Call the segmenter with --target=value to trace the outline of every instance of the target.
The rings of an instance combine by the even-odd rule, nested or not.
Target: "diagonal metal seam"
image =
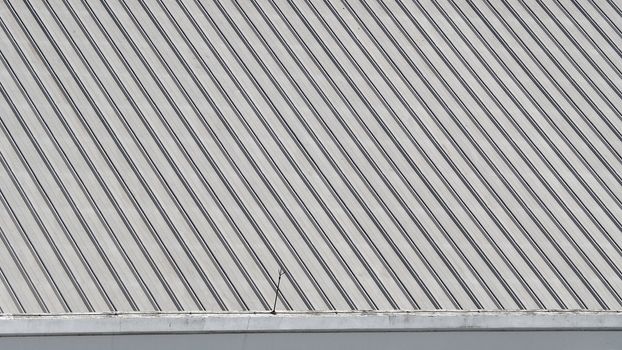
[[[542,160],[556,177],[573,196],[575,199],[579,199],[571,188],[554,168],[550,161],[543,155],[542,150],[536,147],[533,148],[538,154]],[[559,196],[555,191],[551,189],[550,192],[556,199],[583,233],[589,235],[586,229],[570,211],[569,207]],[[514,78],[521,88],[530,98],[533,103],[537,106],[544,116],[549,115],[543,110],[541,105],[525,87],[522,82],[519,81]],[[494,29],[488,21],[484,20],[485,25],[490,29],[492,34],[503,44],[505,48],[510,48],[500,37],[496,30]],[[600,296],[593,290],[593,286],[588,282],[584,284],[590,289],[592,289],[592,294],[599,300],[599,304],[604,305],[604,302]],[[479,18],[484,19],[483,15],[473,3],[469,2],[469,6],[476,12]],[[539,85],[540,90],[544,92],[548,100],[555,104],[556,104],[543,87]],[[510,54],[519,65],[522,65],[520,59],[516,58],[512,50],[508,50]],[[590,258],[584,253],[582,253],[585,261],[589,264],[591,263]],[[544,131],[538,127],[536,123],[532,122],[539,132],[544,136]],[[530,76],[530,80],[538,84],[536,79],[532,74],[526,73]],[[574,243],[575,247],[580,252],[584,252],[578,244]],[[500,58],[499,61],[507,70],[507,65]],[[593,268],[594,272],[598,273],[597,269]],[[530,71],[523,67],[526,72]],[[562,110],[558,107],[557,107],[558,111]],[[584,204],[583,206],[584,210],[586,210]]]
[[[106,60],[102,58],[102,60],[106,65],[113,76],[116,80],[118,85],[122,88],[132,106],[139,116],[143,122],[146,127],[157,142],[157,138],[152,130],[144,120],[144,116],[133,101],[127,92],[127,90],[123,84],[119,80],[115,73],[109,68],[109,64]],[[212,292],[217,299],[221,307],[224,307],[224,304],[218,295],[215,291],[214,287],[209,283],[205,275],[203,275],[203,279],[208,287]],[[187,217],[185,214],[186,219],[190,224],[193,228],[193,232],[197,235],[196,231],[197,231],[196,227]],[[192,259],[194,264],[198,264],[195,259],[186,246],[186,251]],[[79,50],[75,45],[75,43],[72,38],[71,41],[78,52]],[[170,156],[161,148],[167,157],[170,161]],[[183,178],[183,175],[178,170],[178,174],[180,174],[180,178]],[[48,3],[48,7],[51,11],[54,15],[54,11],[50,8]],[[202,272],[201,268],[197,268],[197,271]],[[176,198],[176,196],[174,196],[171,191],[171,197]],[[161,114],[161,113],[156,107],[156,111]],[[58,21],[56,14],[54,18]],[[65,28],[63,32],[67,33]],[[100,54],[99,49],[97,54]],[[153,99],[149,98],[150,102]],[[61,25],[60,21],[58,25]]]
[[[64,95],[67,99],[67,100],[71,102],[71,106],[76,112],[76,114],[80,116],[82,115],[77,107],[75,102],[67,92],[67,90],[62,83],[58,78],[56,74],[50,67],[49,62],[45,58],[45,57],[41,52],[39,46],[34,45],[35,49],[37,49],[37,54],[38,52],[40,58],[46,63],[46,67],[52,75],[56,77],[55,80],[60,85]],[[111,167],[121,184],[127,189],[127,185],[119,176],[119,172],[113,164],[107,152],[103,151],[101,152],[106,158],[108,163]],[[88,125],[85,121],[84,117],[81,117],[80,121],[85,125],[86,130],[88,130],[90,135],[94,140],[99,140],[94,136],[92,129],[88,127]],[[169,296],[170,295],[173,300],[177,300],[176,299],[170,290],[170,287],[167,287]],[[145,255],[151,260],[149,252],[144,249]],[[160,271],[159,277],[162,282],[165,279]],[[99,145],[99,149],[103,150],[100,142],[98,141]],[[123,210],[119,210],[120,215],[123,216],[122,211]],[[30,42],[34,43],[31,37],[29,37]],[[155,266],[155,263],[151,263],[152,266]],[[40,79],[37,79],[38,83],[40,83]],[[141,241],[138,237],[137,242]],[[37,75],[31,70],[35,76]],[[75,144],[79,145],[79,141]],[[142,216],[144,219],[144,211]],[[131,195],[131,192],[126,192]],[[65,123],[62,124],[67,127]],[[177,303],[178,305],[178,301],[174,301]],[[54,109],[57,111],[59,109]]]
[[[622,211],[620,80],[622,9],[612,1],[567,2],[467,0],[299,2],[280,0],[242,2],[234,0],[156,2],[113,0],[52,3],[47,0],[3,1],[0,22],[8,44],[0,48],[4,81],[0,82],[3,140],[0,197],[3,221],[0,243],[11,262],[0,269],[2,312],[268,310],[276,287],[275,266],[289,271],[276,296],[278,306],[290,310],[433,309],[621,309]]]
[[[222,141],[204,116],[200,113],[203,124],[214,138],[219,146],[220,150],[225,154],[229,163],[235,168],[237,173],[241,178],[269,220],[271,225],[278,231],[281,237],[285,237],[283,230],[271,214],[267,211],[266,206],[252,187],[248,179],[243,174],[239,167],[233,160],[229,151],[226,150]],[[219,118],[226,126],[228,130],[234,138],[237,138],[236,134],[226,120],[223,113],[211,97],[204,86],[200,81],[196,80],[196,76],[188,66],[187,62],[180,56],[178,51],[174,50],[182,63],[191,75],[204,96],[209,101]],[[291,245],[289,241],[285,239],[286,244],[296,257],[300,266],[307,270],[306,274],[309,274],[308,269],[302,261],[299,255]],[[311,303],[296,281],[292,281],[296,288],[309,307],[313,308]],[[192,48],[193,53],[202,64],[204,68],[208,67],[197,52],[195,48]],[[285,265],[279,256],[278,252],[272,248],[274,258],[279,261],[280,266]],[[170,47],[174,48],[171,39],[160,29],[159,29],[166,39]],[[255,227],[259,230],[261,230],[255,220],[249,215],[250,220],[255,222]],[[269,239],[264,237],[264,242],[270,246]],[[215,79],[212,73],[207,70],[210,75],[211,79]],[[157,23],[150,13],[151,20]],[[146,9],[145,5],[141,1],[141,6]],[[236,143],[240,146],[240,142],[236,140]],[[181,35],[182,32],[176,27]],[[316,288],[319,288],[316,282]]]
[[[71,137],[91,169],[94,169],[93,162],[90,158],[79,145],[79,143],[73,133],[68,127],[66,121],[63,119],[62,114],[55,103],[51,99],[49,91],[44,87],[36,73],[34,71],[29,61],[28,62],[23,53],[16,45],[14,40],[10,37],[13,44],[18,50],[20,57],[27,66],[30,72],[37,82],[38,86],[41,87],[46,97],[54,109],[56,115],[59,116],[61,122]],[[12,75],[14,80],[20,86],[20,90],[24,93],[32,107],[34,105],[31,98],[17,77],[13,73]],[[96,176],[99,182],[106,191],[108,198],[112,199],[110,192],[101,179],[101,175],[95,170],[93,172]],[[131,227],[127,219],[121,210],[120,210],[118,205],[115,205],[115,208],[128,227]],[[48,124],[43,119],[39,118],[43,125],[44,124],[49,135],[52,135]],[[66,155],[61,149],[56,138],[52,136],[58,148],[60,153]],[[154,302],[154,306],[158,309],[157,303],[154,300],[152,295],[151,298],[152,302]],[[143,279],[137,274],[134,275],[140,280]],[[11,68],[7,66],[10,72],[13,72]],[[72,164],[69,168],[75,169]],[[3,63],[7,63],[6,58]],[[83,184],[83,180],[78,181]],[[101,212],[99,208],[97,212]],[[36,115],[39,115],[38,110]],[[116,201],[111,201],[116,204]],[[97,208],[99,206],[93,205]],[[150,293],[147,290],[146,293]]]
[[[523,136],[530,144],[532,148],[551,170],[553,169],[552,165],[547,162],[546,158],[533,142],[533,141],[523,129],[516,121],[512,120],[512,121]],[[542,207],[547,211],[549,217],[555,221],[557,227],[561,229],[565,233],[565,237],[569,237],[569,233],[562,225],[556,217],[544,203],[537,194],[534,193],[535,198],[540,202]],[[541,183],[546,186],[549,192],[554,195],[554,197],[564,208],[568,213],[568,209],[550,185],[542,176],[539,171],[534,173],[541,179]],[[508,96],[517,104],[515,105],[525,111],[524,115],[528,117],[529,121],[537,128],[536,124],[526,111],[521,103],[516,100],[514,95],[510,93],[506,85],[502,83],[500,83],[502,87],[508,91]],[[499,59],[495,51],[491,48],[489,43],[482,38],[483,42],[498,60]],[[527,159],[520,151],[519,155],[529,164],[532,169],[536,169],[532,162]],[[529,94],[523,85],[516,80],[515,76],[510,73],[509,75],[512,77],[513,81],[518,83],[521,88],[529,95]],[[481,38],[478,30],[467,19],[467,22]],[[488,66],[485,61],[481,60],[488,71],[494,73]],[[564,259],[573,266],[573,264],[569,258]],[[465,19],[466,19],[465,15],[459,10],[460,15]],[[554,169],[552,171],[554,175],[558,176]],[[582,277],[585,284],[590,284]],[[570,213],[572,221],[576,220]],[[506,65],[503,65],[504,69],[508,69]],[[536,101],[531,96],[532,101]],[[562,250],[558,250],[564,254]],[[453,2],[451,6],[454,6]],[[541,128],[539,132],[542,132]]]

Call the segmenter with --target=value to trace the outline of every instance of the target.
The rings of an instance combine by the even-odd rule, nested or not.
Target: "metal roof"
[[[4,0],[0,10],[0,313],[210,310],[270,310],[280,267],[285,270],[276,307],[281,310],[450,309],[622,309],[622,70],[622,6],[611,0],[465,0],[318,1],[270,0],[151,1],[137,0]]]

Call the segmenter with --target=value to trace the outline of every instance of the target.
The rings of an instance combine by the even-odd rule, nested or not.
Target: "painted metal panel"
[[[2,313],[100,312],[112,311],[271,310],[279,268],[286,270],[277,303],[278,310],[559,309],[621,310],[622,306],[622,156],[622,58],[622,8],[613,0],[535,0],[247,1],[5,0],[0,3],[0,304]]]
[[[211,314],[197,313],[175,314],[129,314],[49,315],[6,317],[0,318],[0,347],[27,349],[38,347],[71,349],[76,348],[112,349],[137,348],[163,349],[177,346],[191,349],[220,348],[261,349],[310,349],[320,347],[330,349],[353,347],[367,349],[386,347],[398,349],[466,349],[499,348],[520,349],[525,347],[555,349],[617,349],[622,339],[622,325],[620,312],[442,312],[340,313],[305,313],[253,314],[235,313]]]

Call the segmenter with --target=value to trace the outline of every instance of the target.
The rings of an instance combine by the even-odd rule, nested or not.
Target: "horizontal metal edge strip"
[[[557,330],[622,330],[622,312],[555,311],[529,312],[441,312],[382,312],[310,313],[259,313],[249,314],[239,313],[203,314],[199,313],[161,314],[83,314],[51,315],[10,315],[0,316],[0,336],[69,335],[137,334],[166,333],[196,333],[321,332],[380,332],[393,331],[404,332],[413,331],[500,331]]]

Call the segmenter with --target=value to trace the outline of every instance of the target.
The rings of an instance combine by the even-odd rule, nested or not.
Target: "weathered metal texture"
[[[222,348],[251,349],[316,349],[318,345],[323,349],[340,349],[354,347],[358,349],[375,349],[386,347],[393,349],[412,349],[414,345],[428,349],[466,349],[498,348],[520,350],[526,347],[567,350],[581,349],[617,349],[622,341],[622,313],[607,311],[480,311],[474,311],[312,312],[289,312],[273,315],[267,312],[253,313],[228,312],[224,313],[152,313],[62,314],[12,315],[0,316],[0,347],[12,349],[128,349],[169,349],[177,346],[186,349]]]
[[[280,312],[275,315],[268,312],[232,312],[208,313],[204,312],[94,313],[6,315],[0,316],[0,338],[13,337],[88,336],[114,335],[203,334],[304,333],[345,333],[408,332],[488,332],[565,331],[577,331],[618,332],[618,337],[622,336],[622,313],[618,311],[583,311],[571,310],[555,311],[551,310],[535,311],[445,311],[367,311],[326,311]]]
[[[622,114],[621,6],[612,0],[321,1],[249,0],[170,1],[118,0],[3,0],[0,7],[0,312],[13,313],[155,310],[270,310],[280,266],[286,270],[276,309],[300,310],[427,309],[622,309]]]

